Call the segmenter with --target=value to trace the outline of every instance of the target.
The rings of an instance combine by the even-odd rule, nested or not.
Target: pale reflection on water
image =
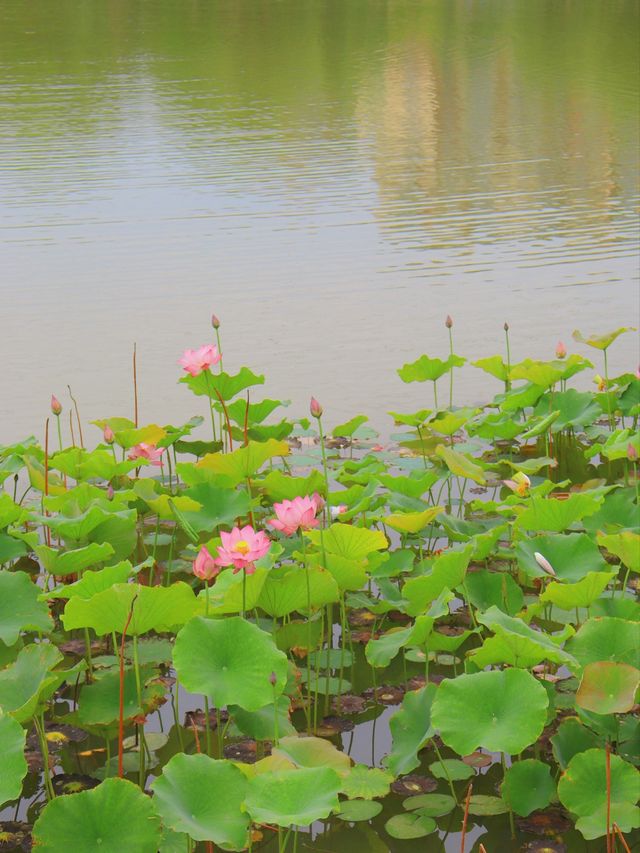
[[[328,425],[361,411],[386,430],[388,409],[407,410],[430,401],[430,389],[402,385],[394,369],[422,353],[447,354],[445,314],[453,314],[456,350],[475,359],[501,350],[503,321],[511,324],[513,357],[551,357],[558,337],[568,341],[572,330],[598,331],[638,322],[637,179],[638,6],[631,2],[533,4],[517,0],[346,3],[192,2],[177,5],[164,0],[67,0],[55,5],[38,0],[0,6],[0,211],[2,330],[0,337],[0,442],[41,430],[52,390],[67,404],[66,384],[70,382],[85,420],[109,414],[132,414],[131,343],[138,342],[142,420],[178,423],[202,408],[176,381],[181,350],[208,340],[210,311],[220,315],[227,369],[248,365],[267,374],[266,394],[294,400],[290,413],[305,414],[311,392],[325,404]],[[467,367],[456,374],[456,399],[477,402],[499,386]],[[638,339],[626,335],[610,353],[611,374],[637,368]]]

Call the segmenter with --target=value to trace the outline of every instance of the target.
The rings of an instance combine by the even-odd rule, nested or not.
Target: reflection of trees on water
[[[558,228],[580,228],[585,216],[619,226],[619,211],[635,193],[637,49],[634,39],[639,15],[636,2],[534,3],[493,0],[476,4],[455,0],[416,3],[411,0],[301,4],[295,0],[185,0],[107,0],[99,5],[88,0],[37,1],[1,5],[0,53],[7,83],[0,98],[0,121],[7,136],[22,139],[40,155],[19,165],[27,172],[34,167],[46,182],[47,150],[55,163],[55,139],[64,140],[68,157],[56,165],[73,169],[72,146],[87,160],[135,145],[135,127],[151,127],[182,158],[222,182],[233,181],[241,166],[251,164],[251,175],[276,169],[281,186],[313,186],[340,166],[372,173],[378,198],[375,214],[382,227],[410,241],[444,243],[479,235],[492,239],[530,232],[532,211],[543,236]]]

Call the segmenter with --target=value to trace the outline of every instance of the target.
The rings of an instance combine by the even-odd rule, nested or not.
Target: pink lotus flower
[[[139,459],[145,459],[149,461],[152,466],[161,467],[162,465],[162,460],[161,458],[165,448],[158,448],[153,444],[145,443],[143,442],[131,448],[128,455],[128,459],[132,460]]]
[[[196,576],[202,580],[209,581],[219,573],[220,569],[214,558],[210,553],[206,546],[202,546],[199,551],[197,556],[193,563],[193,571]]]
[[[555,352],[556,358],[560,359],[564,359],[566,357],[567,353],[566,347],[562,341],[558,341]]]
[[[218,546],[218,557],[215,562],[219,566],[234,566],[234,574],[244,568],[247,574],[252,574],[255,569],[254,563],[268,552],[271,542],[263,531],[256,532],[250,524],[242,528],[234,527],[230,533],[221,531],[222,546]]]
[[[197,376],[204,370],[220,362],[221,356],[216,346],[212,344],[206,344],[195,350],[185,350],[182,357],[178,362],[191,376]]]
[[[54,415],[60,415],[62,411],[62,406],[59,400],[53,394],[51,397],[51,410]]]
[[[274,508],[277,518],[271,520],[267,523],[275,529],[281,531],[287,536],[291,536],[300,528],[305,529],[319,526],[316,516],[323,504],[322,498],[315,492],[312,496],[296,497],[292,500],[284,500],[280,503],[275,503]]]

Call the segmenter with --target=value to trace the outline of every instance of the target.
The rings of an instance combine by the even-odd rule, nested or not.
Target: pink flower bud
[[[112,445],[115,440],[115,436],[113,431],[108,424],[106,425],[103,432],[103,436],[104,440],[108,445]]]
[[[631,443],[629,443],[627,449],[627,457],[629,461],[634,462],[638,461],[638,452],[635,446]]]
[[[113,487],[110,483],[107,489],[107,499],[112,500],[114,496],[114,491]]]
[[[53,394],[51,397],[51,410],[54,415],[59,416],[62,411],[62,406],[59,400]]]
[[[277,677],[276,672],[272,671],[269,678],[271,685],[275,687],[277,683]]]
[[[196,576],[203,580],[210,580],[218,574],[220,569],[215,560],[206,547],[202,546],[193,564],[193,571]]]
[[[315,418],[320,418],[323,413],[323,409],[319,402],[313,397],[311,397],[310,406],[310,411],[311,415]]]
[[[211,318],[211,322],[212,326],[216,331],[220,326],[220,321],[218,317],[214,314],[212,314]]]
[[[544,572],[553,577],[556,577],[556,573],[555,571],[547,559],[539,552],[535,552],[534,557],[537,563]]]
[[[453,325],[453,321],[450,315],[447,315],[445,322],[445,324],[446,328],[450,329]]]
[[[558,341],[556,348],[555,354],[557,359],[563,359],[566,357],[567,353],[566,347],[562,341]]]
[[[503,327],[505,332],[508,332],[509,330],[509,324],[506,322],[505,322]]]

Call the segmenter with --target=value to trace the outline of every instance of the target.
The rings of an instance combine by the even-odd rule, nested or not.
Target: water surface
[[[292,399],[296,413],[304,414],[311,393],[323,401],[330,424],[363,410],[387,428],[386,409],[407,410],[424,402],[430,390],[401,384],[394,369],[421,354],[446,355],[445,314],[453,314],[457,352],[476,358],[499,351],[505,319],[512,325],[513,357],[551,357],[558,338],[568,339],[572,330],[603,331],[638,320],[638,4],[621,0],[562,2],[430,0],[349,0],[339,3],[256,0],[112,0],[98,4],[88,0],[6,0],[0,7],[0,227],[2,316],[0,442],[41,431],[52,391],[67,405],[66,384],[70,382],[85,420],[108,414],[132,414],[130,363],[133,340],[138,344],[142,421],[177,422],[198,411],[198,404],[176,381],[181,350],[208,340],[211,310],[221,317],[227,369],[247,364],[268,374],[267,394]],[[468,367],[456,379],[458,401],[472,402],[486,395],[489,378]],[[614,345],[610,358],[611,373],[636,369],[638,341],[627,335]]]

